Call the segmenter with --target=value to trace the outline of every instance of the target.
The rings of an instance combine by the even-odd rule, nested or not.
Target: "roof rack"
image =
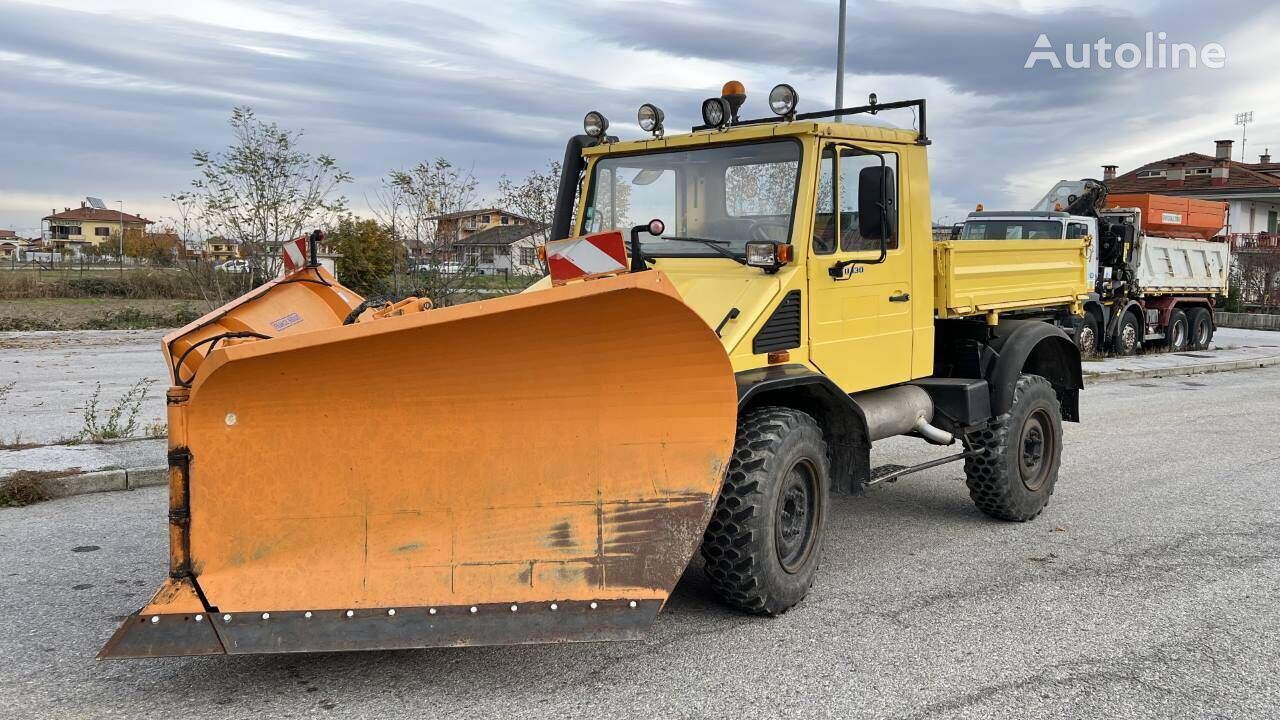
[[[924,145],[932,145],[926,131],[926,99],[909,100],[884,103],[874,103],[862,106],[802,113],[789,116],[779,116],[759,118],[734,122],[725,127],[735,127],[773,123],[819,119],[847,115],[868,114],[875,115],[884,110],[912,108],[917,110],[919,126],[917,144]],[[716,126],[704,125],[693,126],[692,131],[716,129]]]

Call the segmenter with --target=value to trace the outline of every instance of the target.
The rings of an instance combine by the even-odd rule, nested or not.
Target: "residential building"
[[[90,208],[82,202],[80,208],[66,208],[61,212],[55,211],[42,219],[42,237],[54,251],[79,253],[89,246],[100,247],[103,254],[113,254],[118,251],[122,231],[126,241],[141,240],[148,226],[154,223],[144,218],[118,210]]]
[[[542,265],[537,255],[537,249],[542,243],[541,226],[533,224],[509,225],[505,226],[499,224],[475,233],[453,243],[464,266],[482,274],[533,274],[542,272]]]
[[[1269,149],[1260,155],[1257,163],[1232,161],[1233,140],[1218,140],[1213,156],[1192,152],[1149,163],[1117,177],[1117,165],[1103,165],[1104,179],[1110,193],[1151,193],[1211,200],[1223,200],[1229,203],[1228,224],[1220,234],[1230,238],[1236,248],[1275,245],[1280,217],[1280,163],[1273,162]]]
[[[209,260],[215,262],[223,262],[233,259],[237,259],[241,257],[240,250],[238,244],[233,241],[220,237],[210,237],[205,244],[205,257]]]
[[[497,208],[484,208],[484,209],[460,211],[436,216],[430,219],[436,221],[436,241],[446,248],[450,248],[461,240],[465,240],[478,233],[494,228],[528,226],[534,224],[532,219]]]

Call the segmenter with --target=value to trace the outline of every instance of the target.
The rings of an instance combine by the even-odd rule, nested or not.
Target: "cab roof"
[[[914,130],[846,123],[780,120],[770,123],[730,126],[722,130],[717,129],[697,130],[690,133],[673,134],[660,138],[603,143],[583,150],[583,155],[588,157],[705,145],[716,145],[773,138],[800,137],[812,136],[845,140],[858,140],[883,143],[916,144],[920,135]]]

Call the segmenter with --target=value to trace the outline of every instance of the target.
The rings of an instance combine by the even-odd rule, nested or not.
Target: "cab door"
[[[913,333],[910,254],[899,242],[905,216],[896,199],[904,196],[897,153],[854,146],[847,143],[829,143],[823,150],[818,184],[814,236],[807,259],[809,284],[808,323],[811,361],[847,393],[906,382],[912,378]],[[859,207],[879,197],[879,188],[891,189],[886,197],[885,217],[897,219],[881,232],[882,222],[870,229],[861,221]]]

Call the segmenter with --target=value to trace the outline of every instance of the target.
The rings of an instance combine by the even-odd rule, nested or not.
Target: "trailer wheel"
[[[1175,309],[1171,311],[1166,332],[1166,341],[1169,351],[1174,352],[1187,350],[1189,334],[1187,314],[1183,310]]]
[[[1024,522],[1037,516],[1047,504],[1057,480],[1062,448],[1062,421],[1060,404],[1053,386],[1042,376],[1024,374],[1018,379],[1010,412],[994,420],[985,429],[966,435],[966,444],[973,455],[965,460],[966,482],[971,498],[983,513],[1001,520]]]
[[[1097,317],[1092,313],[1085,313],[1077,332],[1077,344],[1082,357],[1090,358],[1099,355],[1099,329],[1100,325]]]
[[[1195,350],[1207,350],[1210,346],[1214,333],[1214,329],[1210,311],[1202,307],[1195,307],[1190,310],[1188,315],[1189,337],[1189,348]]]
[[[1125,312],[1120,319],[1114,342],[1114,354],[1118,356],[1130,356],[1136,354],[1141,348],[1141,333],[1138,316],[1131,312]]]
[[[801,601],[814,581],[821,553],[830,483],[828,456],[821,429],[811,416],[790,408],[769,406],[752,410],[739,420],[736,444],[713,516],[706,530],[701,550],[710,584],[720,599],[730,606],[752,614],[779,615]]]

